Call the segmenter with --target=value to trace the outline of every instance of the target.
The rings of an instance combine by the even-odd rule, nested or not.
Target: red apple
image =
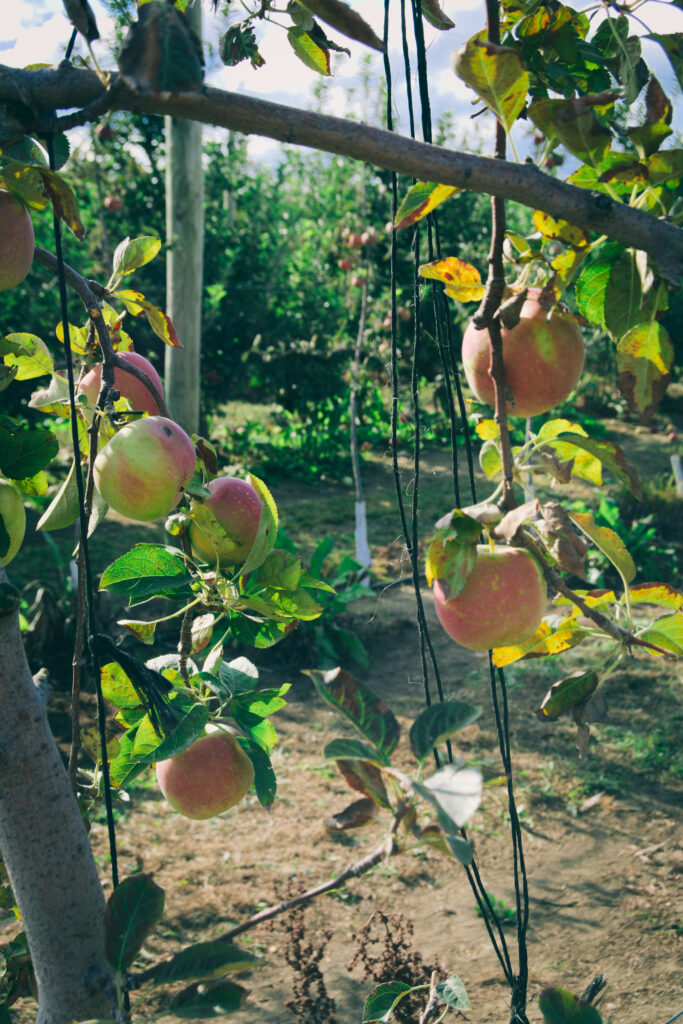
[[[351,270],[354,264],[352,260],[347,257],[345,257],[338,260],[337,263],[339,269],[345,271]]]
[[[507,387],[514,397],[514,405],[508,402],[507,411],[512,416],[531,417],[548,411],[568,397],[578,381],[583,367],[585,352],[583,338],[574,318],[570,313],[555,311],[549,321],[546,312],[538,302],[539,289],[529,289],[527,298],[522,307],[520,321],[512,330],[502,330],[504,368]],[[465,332],[462,345],[462,362],[468,384],[479,401],[493,406],[495,399],[494,383],[490,373],[491,347],[488,330],[477,330],[471,322]]]
[[[146,386],[138,378],[117,367],[114,372],[114,383],[121,396],[128,399],[133,409],[155,415],[160,411]],[[95,407],[101,386],[102,364],[98,364],[85,374],[79,383],[78,392],[86,396],[90,405]],[[133,351],[119,353],[121,358],[144,371],[163,397],[164,393],[162,381],[157,371],[151,362],[143,356]]]
[[[34,234],[32,222],[27,209],[21,201],[11,193],[0,189],[0,290],[8,290],[20,284],[27,275],[32,263],[34,252]]]
[[[401,305],[398,309],[399,318],[405,322],[410,320],[412,315],[411,310],[407,307]]]
[[[120,197],[113,195],[107,195],[104,200],[104,205],[107,210],[111,212],[120,212],[123,208],[123,201]]]
[[[113,128],[107,122],[100,122],[96,129],[96,133],[99,138],[104,141],[112,140],[116,134]]]
[[[376,244],[377,240],[377,233],[373,228],[369,228],[361,234],[361,241],[363,245],[372,245]]]
[[[364,277],[360,275],[355,275],[350,279],[350,283],[352,287],[362,288],[364,284]]]
[[[94,479],[98,490],[105,502],[122,515],[138,521],[152,521],[168,515],[180,499],[182,491],[194,474],[196,463],[195,449],[190,437],[172,420],[158,416],[149,416],[124,425],[100,451],[94,463]]]
[[[392,319],[391,315],[387,315],[382,322],[382,327],[386,329],[391,329],[392,325]]]
[[[245,562],[256,539],[262,511],[262,500],[252,484],[236,477],[224,476],[213,480],[207,485],[212,496],[203,502],[192,502],[192,522],[189,528],[189,536],[193,551],[199,559],[215,565],[217,560],[221,566],[233,566]]]
[[[0,478],[0,520],[9,537],[9,546],[5,554],[0,557],[0,564],[6,566],[16,555],[23,541],[26,525],[26,516],[22,496],[9,481]]]
[[[252,784],[254,776],[253,764],[235,737],[227,732],[216,730],[203,735],[185,750],[171,758],[158,762],[156,766],[157,780],[162,793],[171,806],[182,815],[192,819],[199,820],[211,818],[225,811],[243,799]]]
[[[361,234],[356,233],[352,233],[348,235],[347,241],[348,245],[353,248],[359,248],[363,246],[362,238]]]
[[[491,551],[489,547],[479,546],[475,566],[464,588],[456,597],[449,599],[441,583],[435,579],[433,590],[436,611],[441,624],[450,637],[462,646],[472,650],[483,650],[523,642],[535,633],[542,620],[546,606],[546,586],[541,568],[530,553],[523,549],[502,547]]]

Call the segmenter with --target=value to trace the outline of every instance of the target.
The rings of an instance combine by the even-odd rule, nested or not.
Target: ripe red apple
[[[105,207],[108,211],[117,213],[123,209],[123,201],[120,197],[113,195],[109,195],[105,197],[104,202]]]
[[[124,425],[100,451],[94,463],[94,477],[97,488],[103,499],[120,514],[139,521],[152,521],[167,515],[180,500],[182,490],[193,476],[196,464],[196,453],[191,439],[179,425],[166,417],[150,416]]]
[[[262,511],[262,500],[252,484],[236,477],[224,476],[213,480],[207,485],[212,496],[202,503],[192,502],[193,520],[189,528],[189,536],[194,554],[202,560],[215,565],[217,559],[221,566],[233,566],[245,562],[256,538]]]
[[[252,762],[234,735],[218,730],[203,735],[185,750],[171,758],[158,762],[156,766],[156,773],[159,786],[165,798],[175,810],[189,818],[198,820],[211,818],[225,811],[240,801],[247,793],[253,781],[254,771]]]
[[[411,310],[407,307],[401,305],[398,309],[399,318],[405,322],[410,320],[412,315]]]
[[[345,271],[351,270],[354,264],[352,259],[345,257],[338,260],[337,263],[339,269]]]
[[[512,330],[502,330],[503,352],[506,383],[516,402],[507,406],[509,415],[529,417],[546,412],[568,397],[578,381],[583,367],[585,351],[583,339],[575,320],[570,313],[555,311],[550,319],[538,301],[539,289],[530,288],[522,308],[520,321]],[[462,345],[462,362],[468,384],[479,401],[493,406],[495,399],[494,383],[490,373],[491,347],[488,330],[477,330],[471,322],[465,332]]]
[[[355,275],[350,279],[350,283],[352,287],[362,288],[364,284],[364,277],[360,275]]]
[[[523,549],[502,547],[492,551],[487,546],[478,546],[475,566],[463,590],[455,597],[449,600],[439,580],[434,581],[433,591],[436,611],[441,624],[450,637],[462,646],[472,650],[483,650],[522,642],[532,636],[540,624],[546,608],[546,586],[541,569],[531,554]]]
[[[23,500],[20,494],[9,481],[0,478],[0,516],[3,525],[9,537],[9,547],[5,554],[0,558],[0,562],[4,567],[15,557],[23,541],[26,525],[26,515]]]
[[[369,228],[361,234],[361,241],[363,245],[372,245],[376,244],[377,240],[377,233],[373,228]]]
[[[27,209],[19,199],[9,192],[0,190],[0,290],[8,290],[20,284],[27,275],[33,261],[34,249],[34,234],[32,222]]]
[[[157,415],[159,410],[149,391],[141,381],[124,370],[116,368],[114,372],[114,383],[121,396],[127,398],[134,410],[147,412],[151,415]],[[98,364],[82,377],[77,392],[85,395],[90,405],[95,407],[101,386],[102,364]],[[162,381],[157,371],[151,362],[143,356],[133,351],[119,353],[121,358],[144,371],[163,397],[164,393]]]
[[[382,327],[386,329],[391,329],[392,325],[392,315],[387,315],[382,322]]]
[[[99,138],[104,141],[112,140],[116,134],[113,128],[107,122],[100,122],[96,129],[96,133]]]
[[[348,235],[347,241],[348,245],[353,248],[359,248],[363,246],[362,238],[361,234],[357,233],[352,233]]]

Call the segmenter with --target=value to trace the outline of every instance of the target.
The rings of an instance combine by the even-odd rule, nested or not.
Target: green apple
[[[214,565],[218,559],[220,566],[231,566],[245,563],[257,536],[263,505],[261,498],[250,482],[235,477],[225,476],[212,480],[207,486],[212,495],[202,503],[193,502],[191,509],[192,522],[189,528],[189,537],[194,554],[202,560]]]
[[[168,515],[180,499],[183,490],[194,474],[196,463],[195,449],[190,437],[172,420],[158,416],[149,416],[124,425],[99,452],[94,463],[94,479],[99,492],[106,503],[122,515],[138,521],[152,521]]]
[[[9,547],[5,554],[0,557],[0,562],[4,567],[15,557],[23,541],[26,525],[26,516],[22,496],[8,480],[0,479],[0,516],[3,525],[9,537]]]
[[[0,188],[0,290],[8,290],[20,284],[27,275],[33,261],[34,249],[34,233],[31,218],[26,207],[16,196]]]
[[[162,793],[172,807],[186,817],[199,820],[214,817],[238,803],[247,793],[254,779],[253,764],[234,735],[218,729],[206,733],[185,750],[171,758],[158,762],[156,766],[157,780]]]
[[[479,545],[474,568],[463,589],[455,598],[449,598],[442,583],[435,579],[433,590],[436,611],[441,624],[449,636],[462,646],[472,650],[482,650],[519,643],[533,636],[541,623],[547,604],[546,586],[541,568],[531,554],[524,549],[501,547],[493,551],[488,547]]]

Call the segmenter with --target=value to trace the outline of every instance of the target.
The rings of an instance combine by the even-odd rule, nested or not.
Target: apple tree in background
[[[597,526],[590,514],[567,514],[559,502],[518,499],[543,477],[561,485],[575,475],[600,487],[605,470],[638,495],[639,481],[616,444],[594,439],[569,419],[549,418],[513,447],[507,417],[545,415],[571,392],[582,367],[582,339],[574,321],[558,303],[573,292],[580,314],[615,338],[622,393],[645,422],[653,415],[670,375],[673,348],[660,319],[679,280],[683,255],[678,198],[681,150],[670,147],[672,103],[644,65],[628,14],[612,9],[598,26],[568,5],[487,0],[487,28],[456,49],[452,68],[497,120],[495,159],[450,151],[364,126],[204,88],[197,42],[177,7],[153,0],[141,6],[118,55],[118,75],[76,67],[0,69],[0,289],[17,287],[33,262],[59,281],[59,350],[16,328],[0,340],[0,387],[35,378],[42,385],[30,399],[42,422],[3,416],[0,422],[0,556],[4,565],[20,555],[25,524],[21,493],[45,493],[58,442],[45,417],[63,419],[71,433],[71,466],[38,525],[45,530],[80,523],[78,601],[73,700],[77,709],[81,675],[92,676],[100,710],[100,742],[91,771],[82,767],[77,713],[68,770],[64,770],[23,652],[17,617],[18,593],[0,568],[0,846],[6,871],[5,902],[17,904],[24,928],[5,951],[2,1012],[37,985],[40,1024],[69,1020],[122,1019],[142,984],[173,986],[164,1013],[212,1017],[239,1008],[246,992],[225,975],[253,967],[256,960],[231,941],[254,924],[359,875],[412,843],[428,843],[464,866],[481,906],[491,912],[464,828],[481,801],[482,779],[477,769],[447,764],[424,776],[433,751],[469,723],[481,712],[457,700],[432,704],[415,720],[408,736],[417,769],[411,776],[391,764],[400,724],[370,689],[340,670],[311,673],[320,696],[354,723],[363,740],[335,739],[325,750],[360,798],[340,818],[339,827],[359,827],[382,810],[391,820],[382,846],[333,880],[145,970],[135,970],[136,955],[163,911],[164,892],[145,874],[119,880],[111,795],[155,763],[160,787],[177,811],[201,819],[235,804],[251,785],[266,808],[275,800],[276,782],[269,755],[277,738],[269,717],[283,705],[287,687],[259,690],[256,669],[247,659],[224,660],[226,637],[264,648],[322,612],[319,596],[330,589],[278,533],[278,511],[267,484],[252,474],[242,481],[222,473],[211,440],[187,433],[169,417],[162,384],[134,347],[135,318],[144,318],[169,348],[179,344],[172,318],[135,287],[135,273],[157,256],[162,243],[150,235],[120,241],[107,282],[90,281],[62,258],[62,222],[80,239],[85,232],[67,174],[68,130],[115,109],[164,114],[334,151],[419,178],[392,210],[395,231],[436,225],[442,202],[466,202],[471,186],[494,197],[488,278],[453,253],[431,252],[418,274],[430,282],[439,324],[448,322],[446,301],[480,304],[463,344],[463,369],[474,395],[495,408],[479,425],[481,468],[494,489],[487,498],[446,512],[428,548],[426,569],[441,623],[454,640],[474,650],[490,649],[505,700],[503,667],[522,657],[555,656],[597,635],[607,646],[600,666],[554,683],[537,715],[547,721],[571,712],[585,748],[591,723],[604,713],[604,680],[636,645],[659,657],[683,654],[681,595],[668,583],[637,583],[632,559],[612,530]],[[286,35],[297,57],[327,75],[333,34],[383,51],[387,45],[354,10],[338,0],[298,0],[279,12],[269,0],[230,28],[220,44],[225,63],[262,62],[253,25],[261,17],[292,19]],[[98,629],[93,576],[101,572],[99,587],[128,598],[131,609],[159,596],[172,608],[162,619],[124,618],[118,624],[143,644],[152,643],[157,622],[179,618],[178,655],[161,661],[131,655]],[[88,541],[109,507],[141,523],[164,518],[169,544],[140,543],[106,567],[90,565]],[[562,148],[581,162],[566,183],[504,157],[512,127],[524,117],[537,128],[545,167]],[[489,931],[511,991],[511,1020],[526,1022],[526,891],[516,874],[519,963],[515,968]],[[83,820],[100,799],[107,807],[114,892],[106,907]],[[623,583],[620,591],[571,590],[563,573],[580,578],[589,543],[609,557]],[[545,1020],[599,1022],[601,1014],[557,988],[540,997]],[[363,1020],[387,1020],[408,990],[390,979],[367,1000]],[[413,0],[418,55],[424,56],[422,17],[445,32],[454,27],[436,0]],[[426,992],[431,1013],[469,1005],[455,975]],[[535,231],[530,238],[506,230],[505,199],[532,206]],[[31,219],[52,205],[55,253],[34,245]],[[69,17],[91,45],[98,37],[84,0],[68,0]],[[514,847],[522,860],[509,747],[502,743]],[[655,35],[680,75],[680,36]],[[104,699],[116,707],[117,736],[107,735]],[[553,615],[545,616],[546,583],[556,595]],[[75,296],[85,308],[85,327],[71,311]],[[395,299],[390,324],[395,365],[397,311]],[[405,530],[417,584],[416,542]],[[200,800],[215,778],[215,804]]]

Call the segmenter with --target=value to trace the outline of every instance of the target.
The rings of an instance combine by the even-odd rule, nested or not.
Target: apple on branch
[[[242,800],[248,791],[254,779],[254,770],[252,762],[234,735],[221,729],[209,727],[206,733],[179,754],[156,764],[156,775],[161,792],[172,807],[181,814],[189,818],[199,820],[211,818],[227,810]]]
[[[114,371],[114,385],[122,397],[128,399],[133,410],[156,415],[160,412],[150,392],[140,380],[117,366]],[[78,387],[78,393],[85,395],[90,406],[95,407],[101,386],[102,364],[98,364],[88,371],[81,380]],[[119,353],[120,358],[130,363],[146,373],[161,395],[164,396],[163,384],[157,371],[151,362],[143,356],[133,351]]]
[[[15,557],[23,541],[26,525],[26,515],[22,496],[9,481],[0,478],[0,520],[9,538],[9,545],[5,553],[0,556],[0,562],[4,567]]]
[[[447,587],[442,581],[434,579],[433,592],[436,612],[440,622],[447,634],[460,645],[471,650],[483,650],[522,642],[534,635],[542,621],[547,601],[545,581],[540,566],[528,551],[518,548],[478,546],[474,567],[463,589],[455,597],[449,598]]]
[[[503,360],[506,384],[514,399],[514,405],[508,402],[507,411],[511,416],[531,417],[548,411],[566,399],[577,384],[583,368],[585,352],[583,338],[574,318],[570,313],[555,310],[550,318],[538,300],[541,290],[530,288],[522,308],[520,322],[512,329],[502,329]],[[492,351],[489,330],[478,330],[471,322],[465,332],[462,344],[462,364],[468,384],[478,400],[492,406],[496,403],[494,383],[490,372]]]
[[[168,515],[177,504],[184,488],[192,478],[196,465],[196,454],[192,441],[182,428],[172,420],[159,416],[149,416],[124,425],[99,452],[94,462],[94,478],[97,489],[106,503],[122,515],[138,521],[152,521]]]
[[[0,290],[8,290],[20,284],[27,275],[33,261],[34,249],[34,233],[31,218],[25,205],[15,196],[9,192],[0,189]]]
[[[256,540],[263,508],[262,499],[250,482],[232,476],[225,476],[211,480],[207,486],[212,495],[202,503],[193,501],[191,508],[192,521],[189,527],[189,536],[193,552],[200,559],[214,565],[217,561],[222,567],[238,565],[245,562]]]

